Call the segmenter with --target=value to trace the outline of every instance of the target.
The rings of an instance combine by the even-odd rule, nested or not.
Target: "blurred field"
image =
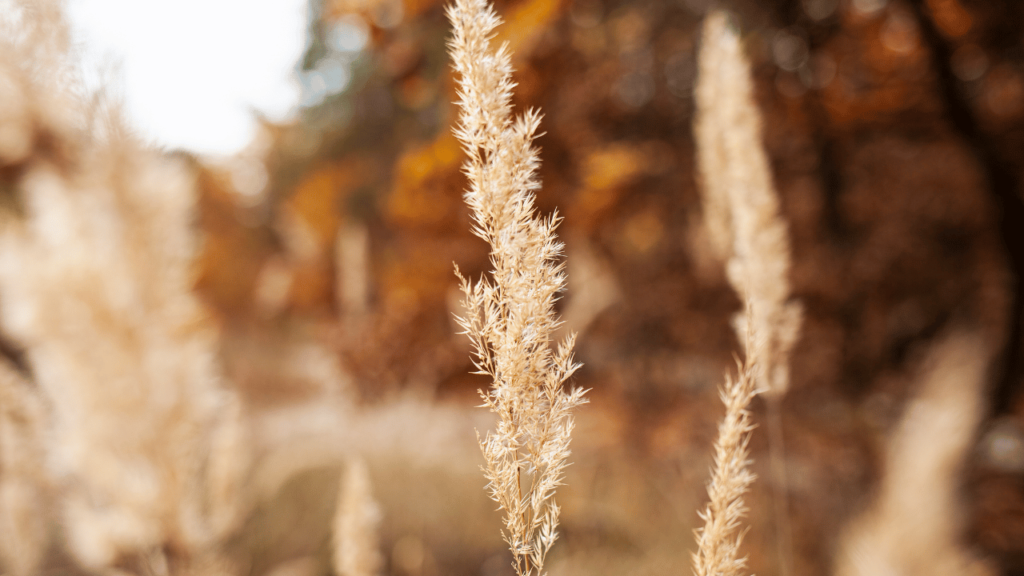
[[[512,576],[498,515],[485,492],[477,436],[493,423],[476,395],[487,379],[471,375],[469,344],[452,319],[461,309],[452,263],[474,278],[488,269],[486,244],[471,235],[460,146],[452,135],[454,90],[445,48],[449,27],[437,0],[311,0],[310,45],[300,65],[307,105],[293,124],[265,124],[258,140],[229,164],[211,166],[180,152],[197,176],[200,243],[196,290],[217,334],[216,354],[225,387],[237,393],[250,457],[239,490],[241,517],[209,567],[197,561],[188,570],[259,576],[323,576],[331,572],[331,532],[341,471],[355,456],[366,460],[380,515],[381,573],[397,576]],[[791,388],[781,403],[787,485],[772,486],[762,400],[755,400],[754,483],[745,546],[752,574],[781,575],[773,492],[787,492],[795,575],[832,573],[849,525],[880,495],[890,443],[934,362],[928,356],[951,332],[971,331],[985,348],[983,414],[962,463],[953,461],[957,540],[997,574],[1024,574],[1024,314],[1024,7],[1012,0],[737,0],[731,3],[753,64],[769,159],[793,245],[791,283],[804,308],[803,332],[791,356]],[[495,5],[506,21],[498,37],[514,49],[517,109],[542,109],[540,210],[561,213],[570,286],[560,304],[566,330],[578,331],[576,385],[591,389],[590,403],[579,410],[567,483],[557,494],[563,510],[560,538],[547,562],[550,576],[687,573],[721,405],[717,391],[739,350],[730,320],[741,309],[702,218],[692,129],[697,46],[706,0],[506,0]],[[50,512],[46,522],[54,539],[38,573],[79,574],[62,543],[60,515]],[[3,355],[21,365],[28,345],[4,336]],[[116,568],[156,576],[177,570],[144,563]],[[330,77],[341,66],[351,78],[339,87]],[[0,178],[14,183],[18,169],[3,165]],[[264,170],[267,186],[246,186]]]

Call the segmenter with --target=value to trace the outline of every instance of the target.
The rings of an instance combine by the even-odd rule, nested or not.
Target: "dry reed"
[[[756,365],[748,361],[738,363],[738,374],[735,379],[728,375],[720,396],[726,407],[726,414],[718,428],[718,435],[714,447],[714,466],[707,490],[711,501],[700,515],[705,525],[696,531],[698,550],[693,556],[694,575],[699,576],[738,576],[746,567],[746,558],[740,555],[739,549],[745,532],[739,528],[747,510],[743,497],[756,477],[749,469],[750,462],[748,446],[753,425],[748,407],[756,393]],[[753,349],[752,334],[748,333],[747,350]]]
[[[789,386],[788,355],[799,334],[802,312],[801,305],[791,301],[789,275],[791,251],[786,221],[781,217],[778,196],[774,188],[762,137],[761,116],[754,99],[749,66],[739,36],[725,13],[718,11],[707,15],[699,57],[699,78],[696,90],[695,132],[706,226],[723,257],[728,257],[728,278],[742,301],[749,302],[749,314],[738,317],[736,332],[744,344],[745,323],[757,322],[753,328],[761,358],[763,386],[767,394],[783,395]]]
[[[0,148],[5,200],[0,221],[0,327],[24,353],[35,383],[50,409],[45,441],[47,471],[59,491],[64,541],[78,563],[96,572],[133,565],[160,566],[210,546],[234,525],[234,504],[244,466],[215,461],[218,457],[236,458],[243,435],[223,429],[221,412],[236,401],[222,383],[216,355],[217,335],[192,290],[196,239],[192,227],[196,197],[192,173],[185,163],[147,148],[132,136],[116,105],[106,94],[88,95],[79,83],[59,0],[19,1],[2,17],[0,40],[0,115],[4,120]]]
[[[775,508],[776,535],[781,575],[792,574],[792,548],[788,515],[787,479],[780,402],[789,386],[789,354],[799,334],[802,315],[801,304],[791,301],[788,277],[791,253],[786,222],[782,217],[763,142],[760,113],[755,102],[749,66],[739,36],[726,13],[717,10],[706,17],[698,60],[699,75],[697,84],[695,130],[705,216],[704,226],[719,257],[728,260],[726,276],[742,301],[746,302],[745,313],[738,315],[734,326],[747,355],[736,383],[728,382],[726,392],[748,380],[749,394],[731,393],[726,397],[727,413],[716,449],[716,462],[723,457],[722,444],[726,437],[749,434],[749,428],[734,431],[728,426],[738,418],[731,414],[746,407],[733,407],[733,394],[749,401],[755,390],[767,394],[770,449]],[[736,573],[743,567],[734,561],[736,551],[727,543],[723,551],[705,550],[719,540],[709,534],[723,530],[709,521],[700,538],[701,548],[695,562],[699,574]],[[719,477],[720,466],[716,465],[715,478],[709,488],[714,509],[718,491],[730,481]],[[745,469],[732,471],[742,476],[734,481],[745,489],[750,480]],[[735,529],[736,515],[724,524]],[[706,559],[724,557],[721,562]],[[738,502],[743,490],[734,496]]]
[[[449,47],[458,80],[460,123],[455,132],[469,157],[464,169],[471,185],[464,198],[472,211],[475,234],[489,243],[491,250],[492,278],[473,283],[460,276],[467,314],[458,321],[473,342],[477,371],[494,379],[490,392],[481,392],[485,405],[499,417],[496,432],[488,432],[481,442],[486,464],[484,470],[491,496],[505,514],[504,536],[514,556],[514,567],[520,576],[542,573],[545,558],[556,538],[559,513],[553,494],[562,481],[573,425],[572,411],[585,401],[580,388],[567,392],[561,387],[579,367],[571,358],[575,336],[570,334],[555,353],[549,343],[559,323],[553,304],[565,285],[563,265],[556,263],[563,249],[553,233],[559,222],[557,215],[544,219],[535,216],[534,193],[540,186],[535,174],[540,160],[532,144],[541,117],[533,109],[513,120],[511,113],[512,68],[507,45],[493,52],[488,44],[501,20],[485,0],[459,0],[447,10],[454,31]]]
[[[904,416],[888,442],[880,488],[872,507],[851,524],[843,540],[837,560],[836,576],[861,576],[887,574],[925,574],[939,576],[991,576],[995,570],[962,545],[963,515],[958,478],[974,445],[975,437],[984,412],[985,375],[991,360],[988,351],[977,334],[955,333],[941,340],[929,351],[920,371],[920,389],[905,409]]]

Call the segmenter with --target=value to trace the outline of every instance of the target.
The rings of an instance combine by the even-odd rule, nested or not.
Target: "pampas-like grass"
[[[791,252],[786,222],[780,215],[778,196],[774,188],[762,138],[760,113],[754,100],[749,66],[737,32],[729,22],[726,13],[718,11],[706,16],[699,58],[699,76],[696,92],[695,131],[704,205],[706,226],[712,234],[713,243],[728,259],[728,278],[742,301],[749,303],[748,312],[737,320],[737,332],[743,344],[746,322],[757,322],[752,331],[757,340],[765,392],[772,395],[783,395],[789,386],[788,355],[799,333],[803,308],[790,300],[789,270]]]
[[[739,538],[732,540],[722,535],[736,529],[742,512],[742,494],[753,478],[745,467],[747,439],[750,431],[746,405],[757,390],[767,395],[778,554],[782,576],[792,574],[792,548],[788,515],[787,485],[780,401],[789,386],[789,355],[799,333],[803,308],[790,300],[789,272],[791,251],[786,223],[782,217],[762,140],[760,114],[754,100],[749,66],[738,35],[724,12],[716,11],[706,17],[698,60],[699,76],[696,91],[695,133],[705,212],[704,227],[720,257],[728,258],[727,277],[746,307],[738,317],[735,328],[747,356],[737,379],[728,381],[724,393],[727,410],[716,445],[716,467],[709,491],[712,502],[705,516],[706,526],[699,534],[695,567],[698,574],[737,574],[744,565],[736,560]]]
[[[945,576],[992,576],[997,570],[962,545],[963,511],[958,479],[974,445],[975,437],[984,412],[985,376],[991,361],[990,354],[977,334],[956,332],[940,340],[927,355],[920,372],[920,388],[905,410],[904,416],[889,440],[879,492],[871,508],[851,524],[841,543],[835,574],[839,576],[872,576],[882,574],[903,574]]]
[[[222,385],[216,356],[217,336],[192,290],[195,240],[192,224],[196,193],[190,169],[182,162],[147,148],[131,135],[116,106],[100,95],[91,100],[77,83],[60,2],[53,0],[20,0],[3,19],[0,37],[0,90],[12,98],[0,99],[0,116],[18,121],[4,124],[0,145],[5,208],[0,215],[0,328],[24,351],[36,385],[51,409],[46,446],[49,470],[59,491],[67,546],[83,567],[98,571],[153,562],[153,550],[166,550],[170,560],[211,544],[230,523],[223,489],[209,484],[240,485],[223,476],[240,474],[239,466],[222,466],[209,460],[222,409],[232,403],[232,396]],[[230,431],[219,442],[233,443]]]
[[[698,549],[693,556],[694,575],[699,576],[738,576],[745,569],[746,559],[739,551],[744,532],[740,527],[747,510],[743,497],[756,477],[749,469],[750,463],[748,445],[753,425],[748,407],[756,392],[756,365],[748,361],[738,363],[738,375],[734,378],[727,376],[726,383],[721,392],[721,398],[726,407],[726,414],[718,428],[718,437],[714,446],[714,466],[707,490],[711,501],[700,515],[705,525],[696,532]],[[753,342],[748,338],[748,351],[754,347]]]
[[[572,359],[573,334],[553,352],[549,341],[559,323],[553,304],[566,283],[562,265],[556,262],[563,250],[554,233],[560,219],[555,215],[545,219],[535,216],[534,193],[540,186],[535,174],[540,160],[532,144],[541,117],[532,109],[514,120],[511,115],[511,62],[507,45],[493,52],[488,44],[501,20],[485,0],[459,0],[447,10],[454,29],[450,50],[458,81],[461,116],[456,133],[469,157],[464,169],[471,186],[464,196],[473,213],[474,232],[491,246],[492,278],[473,283],[461,277],[467,315],[458,321],[473,342],[477,369],[494,380],[490,392],[481,393],[486,406],[499,417],[496,432],[489,432],[481,442],[490,494],[505,514],[504,536],[513,554],[515,570],[521,576],[542,574],[545,557],[556,539],[559,513],[553,494],[562,481],[573,425],[572,411],[585,401],[581,388],[567,392],[562,386],[579,367]]]

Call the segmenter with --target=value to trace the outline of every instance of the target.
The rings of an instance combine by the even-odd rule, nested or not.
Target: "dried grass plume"
[[[562,386],[579,367],[572,359],[574,335],[569,335],[555,352],[551,347],[552,334],[559,324],[553,305],[566,284],[562,264],[557,263],[563,248],[553,232],[560,221],[556,214],[544,219],[535,216],[534,193],[540,186],[535,174],[540,160],[532,145],[541,117],[533,109],[514,119],[511,114],[512,69],[507,45],[494,51],[488,46],[500,19],[485,0],[459,0],[447,10],[454,31],[449,47],[457,77],[461,120],[455,132],[469,157],[464,167],[471,188],[464,194],[475,222],[473,232],[491,245],[492,278],[471,282],[461,277],[467,315],[459,321],[475,347],[475,363],[480,373],[492,377],[492,389],[482,394],[485,405],[498,416],[497,431],[487,433],[481,442],[490,494],[505,514],[505,538],[513,554],[515,569],[520,576],[543,574],[544,559],[557,537],[559,509],[554,500],[555,489],[562,483],[573,425],[572,411],[585,401],[581,389],[566,391]]]
[[[696,89],[695,133],[704,210],[704,228],[719,259],[727,260],[727,277],[746,308],[738,317],[734,326],[747,355],[736,381],[728,380],[725,395],[727,414],[719,430],[714,474],[709,490],[711,504],[705,515],[706,526],[699,534],[699,550],[694,560],[697,574],[738,574],[744,564],[737,560],[739,537],[732,539],[743,511],[742,496],[753,477],[746,468],[746,444],[750,431],[747,404],[757,391],[768,395],[768,426],[779,571],[782,576],[792,575],[792,548],[788,515],[787,481],[780,402],[789,386],[789,355],[800,330],[802,308],[791,297],[788,277],[791,251],[786,223],[782,216],[763,143],[760,112],[755,102],[750,68],[738,32],[723,11],[713,11],[706,17],[698,59],[699,73]]]
[[[193,224],[196,195],[193,173],[187,163],[150,149],[134,138],[115,103],[105,94],[88,95],[78,80],[61,3],[55,0],[17,0],[0,20],[0,204],[0,328],[24,354],[35,384],[50,408],[45,447],[48,471],[60,493],[63,539],[75,559],[90,571],[151,563],[154,549],[184,555],[211,545],[229,522],[210,506],[224,508],[224,494],[208,497],[210,473],[232,486],[224,474],[241,474],[236,466],[220,466],[209,458],[223,410],[233,402],[233,393],[223,385],[217,357],[217,334],[193,291],[196,239]]]
[[[721,257],[728,258],[728,278],[743,302],[749,303],[749,314],[739,317],[737,332],[742,342],[746,322],[757,322],[753,329],[761,355],[762,375],[767,393],[783,395],[789,386],[788,357],[799,331],[803,311],[798,303],[790,302],[789,272],[791,251],[786,223],[782,216],[763,144],[760,113],[755,103],[749,67],[739,36],[725,12],[717,11],[706,16],[698,62],[699,72],[696,94],[695,132],[706,226]]]
[[[726,407],[726,415],[720,423],[714,449],[714,465],[707,489],[710,501],[705,510],[699,514],[705,525],[696,531],[698,550],[693,556],[694,575],[699,576],[738,576],[745,568],[747,559],[738,552],[745,532],[740,527],[747,510],[743,497],[756,477],[749,469],[750,460],[748,446],[753,425],[749,409],[750,403],[758,391],[756,387],[756,366],[749,361],[737,363],[738,375],[734,378],[728,375],[720,396]],[[752,335],[748,333],[747,348],[753,348]]]
[[[984,413],[985,378],[991,355],[976,334],[958,333],[945,337],[927,354],[920,373],[920,389],[905,409],[903,418],[889,440],[881,483],[875,502],[863,516],[853,522],[842,542],[837,560],[836,576],[872,576],[886,574],[927,574],[931,576],[992,576],[996,571],[963,546],[965,516],[958,479],[974,444],[975,435]]]

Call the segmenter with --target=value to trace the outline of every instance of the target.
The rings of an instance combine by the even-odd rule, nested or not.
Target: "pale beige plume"
[[[193,225],[197,197],[193,171],[185,162],[147,148],[130,133],[116,103],[104,94],[87,95],[69,52],[68,28],[59,0],[16,0],[0,20],[0,89],[8,98],[0,98],[0,164],[5,168],[0,228],[0,327],[24,352],[36,385],[51,410],[46,443],[49,471],[60,492],[65,541],[75,559],[89,569],[104,570],[122,561],[145,563],[155,548],[187,552],[209,546],[219,535],[206,507],[206,474],[212,439],[224,409],[232,404],[232,393],[222,385],[217,356],[217,334],[192,290],[197,239]]]
[[[455,132],[469,157],[463,168],[471,185],[464,195],[474,221],[473,232],[491,245],[492,277],[474,283],[461,278],[467,316],[458,320],[473,342],[478,373],[491,377],[492,389],[481,393],[486,406],[498,416],[497,429],[481,439],[489,492],[505,515],[504,536],[513,554],[513,565],[520,576],[541,575],[546,556],[556,539],[560,510],[553,497],[568,461],[574,409],[585,401],[581,388],[567,391],[562,386],[579,367],[572,359],[573,334],[553,351],[550,339],[560,323],[553,305],[566,283],[562,264],[558,263],[563,247],[554,234],[559,217],[538,218],[534,205],[539,158],[532,144],[541,118],[533,109],[514,119],[511,113],[512,67],[507,44],[494,51],[489,44],[500,19],[485,0],[457,0],[447,11],[454,30],[449,48],[458,82],[460,121]]]
[[[993,576],[997,572],[964,545],[966,513],[960,484],[964,467],[974,445],[975,437],[985,411],[986,372],[990,364],[990,354],[977,334],[955,333],[939,341],[928,354],[919,373],[919,389],[905,409],[901,422],[889,438],[879,490],[869,510],[851,524],[842,540],[837,559],[836,576],[902,575],[909,576]]]

